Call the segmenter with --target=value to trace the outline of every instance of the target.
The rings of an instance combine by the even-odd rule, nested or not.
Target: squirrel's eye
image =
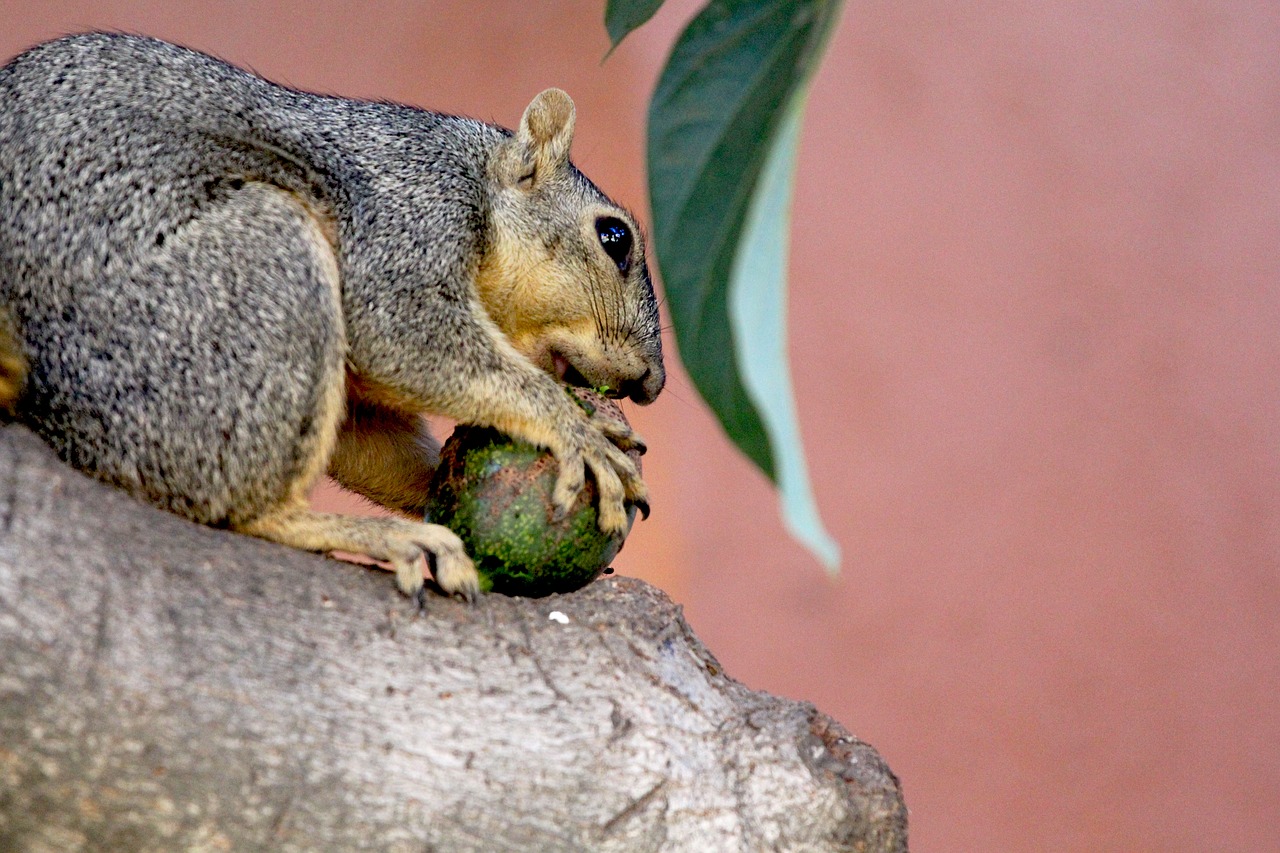
[[[604,217],[597,220],[596,225],[597,233],[605,251],[615,263],[620,271],[625,273],[629,270],[631,262],[631,252],[633,241],[631,232],[625,223],[615,217]]]

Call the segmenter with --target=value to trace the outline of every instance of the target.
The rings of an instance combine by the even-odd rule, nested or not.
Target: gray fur
[[[606,286],[596,248],[570,234],[585,204],[617,208],[571,165],[520,197],[519,226],[498,234],[493,216],[501,157],[510,157],[513,135],[500,127],[394,104],[355,101],[292,91],[194,51],[142,37],[88,33],[40,45],[0,69],[0,308],[9,310],[27,369],[17,415],[47,440],[65,461],[169,510],[203,523],[241,528],[286,504],[331,451],[338,426],[323,399],[347,371],[389,393],[403,410],[388,422],[427,410],[472,423],[528,426],[572,471],[565,481],[580,480],[583,461],[599,476],[611,465],[631,498],[643,499],[643,488],[550,377],[512,349],[476,293],[476,274],[497,240],[522,239],[565,246],[557,256],[585,283],[582,298],[601,302],[597,326],[649,366],[642,403],[662,388],[657,308],[644,266]],[[316,239],[317,223],[331,230],[328,241]],[[604,376],[635,385],[644,376]]]

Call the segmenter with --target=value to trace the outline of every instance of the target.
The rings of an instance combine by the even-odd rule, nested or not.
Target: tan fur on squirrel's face
[[[566,94],[553,88],[538,95],[525,111],[518,132],[499,149],[490,166],[490,177],[496,184],[491,212],[491,237],[476,277],[479,297],[489,315],[520,353],[542,369],[569,383],[600,389],[615,397],[625,396],[644,405],[654,400],[665,382],[660,335],[660,321],[645,260],[643,237],[633,217],[606,197],[568,161],[574,126],[574,106]]]

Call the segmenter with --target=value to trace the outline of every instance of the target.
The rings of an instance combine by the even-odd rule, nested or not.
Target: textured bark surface
[[[531,601],[487,595],[474,607],[435,597],[424,614],[395,592],[390,575],[188,523],[150,508],[63,467],[29,431],[0,427],[0,850],[372,850],[527,851],[906,850],[906,812],[897,781],[878,754],[811,706],[750,690],[726,676],[665,595],[640,581],[608,578],[574,594]]]

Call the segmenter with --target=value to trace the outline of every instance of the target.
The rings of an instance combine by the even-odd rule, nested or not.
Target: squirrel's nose
[[[621,396],[627,397],[637,404],[646,405],[654,401],[665,383],[665,374],[662,370],[655,374],[652,368],[646,368],[642,375],[636,378],[625,380],[621,383],[619,390]]]
[[[629,398],[638,403],[648,402],[644,399],[645,393],[643,383],[637,379],[629,379],[621,382],[616,395],[620,398]]]

